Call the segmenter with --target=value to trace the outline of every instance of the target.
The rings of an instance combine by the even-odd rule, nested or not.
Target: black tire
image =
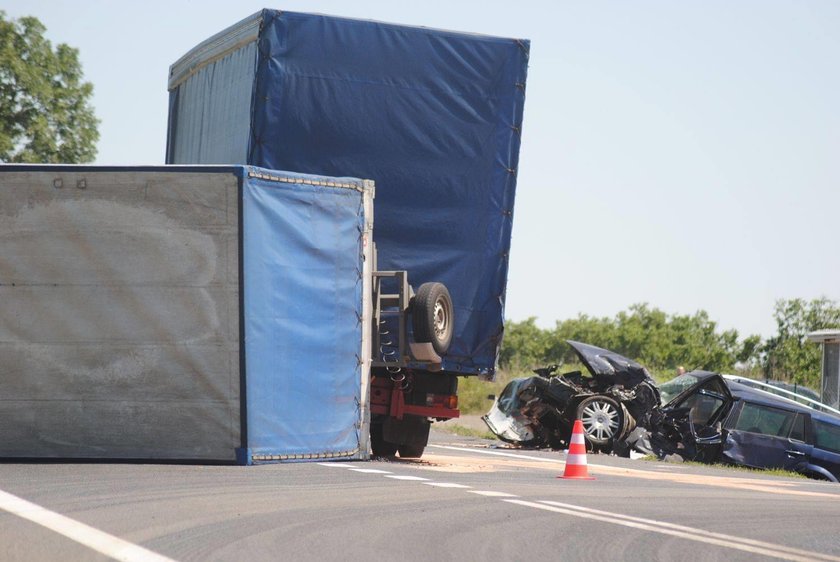
[[[422,457],[425,447],[426,446],[420,445],[407,445],[403,444],[398,446],[399,454],[400,458],[418,458]]]
[[[807,472],[802,472],[803,475],[810,479],[821,481],[831,481],[829,478],[822,474],[809,471],[805,471]]]
[[[579,403],[577,410],[577,418],[582,421],[586,440],[596,449],[601,449],[611,446],[615,439],[619,439],[626,429],[623,409],[618,402],[609,397],[601,395],[589,396]]]
[[[373,456],[384,457],[392,457],[396,455],[398,447],[399,445],[385,441],[383,437],[383,428],[381,423],[375,423],[370,426],[371,447]]]
[[[454,328],[454,318],[452,301],[448,290],[442,283],[430,282],[421,285],[415,295],[411,306],[414,340],[419,343],[431,343],[437,355],[444,355],[448,350],[452,339]]]

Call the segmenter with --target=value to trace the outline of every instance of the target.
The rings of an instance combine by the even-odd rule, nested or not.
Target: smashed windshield
[[[519,379],[515,379],[508,384],[498,398],[498,409],[505,414],[510,415],[518,411],[521,404],[521,400],[519,394],[521,389],[530,383],[530,378],[523,378]]]
[[[685,373],[659,386],[659,390],[661,398],[661,404],[665,405],[682,392],[694,385],[698,383],[701,379],[690,373]]]

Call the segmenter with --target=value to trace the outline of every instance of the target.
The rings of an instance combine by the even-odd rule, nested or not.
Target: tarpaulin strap
[[[363,320],[363,318],[362,314],[357,311],[356,312],[357,320],[357,324],[361,324]]]
[[[521,127],[516,125],[511,125],[510,128],[519,135],[521,135]]]
[[[351,451],[337,452],[316,453],[298,454],[272,455],[260,454],[254,454],[251,458],[255,461],[273,461],[296,460],[323,459],[349,457],[358,454],[359,449],[357,448]]]
[[[511,174],[514,175],[516,174],[516,170],[514,168],[510,168],[506,167],[506,171]]]
[[[330,187],[352,189],[358,191],[362,190],[357,184],[346,182],[340,182],[324,179],[319,179],[300,177],[291,177],[281,176],[264,171],[251,170],[248,174],[251,177],[263,180],[290,184],[305,185],[320,187]],[[258,138],[256,142],[261,142]]]

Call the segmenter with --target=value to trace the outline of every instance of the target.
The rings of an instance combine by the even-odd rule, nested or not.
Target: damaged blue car
[[[688,460],[723,463],[754,468],[781,469],[801,473],[811,478],[837,482],[840,477],[840,417],[825,407],[818,409],[741,382],[737,378],[704,371],[691,371],[658,387],[665,403],[652,417],[654,422],[642,435],[628,436],[627,444],[636,450],[660,456],[677,455]]]

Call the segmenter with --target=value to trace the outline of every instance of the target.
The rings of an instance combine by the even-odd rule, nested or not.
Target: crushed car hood
[[[574,349],[581,361],[593,377],[629,388],[634,387],[642,382],[646,381],[655,386],[655,382],[645,367],[634,361],[614,352],[588,344],[567,340],[568,344]]]

